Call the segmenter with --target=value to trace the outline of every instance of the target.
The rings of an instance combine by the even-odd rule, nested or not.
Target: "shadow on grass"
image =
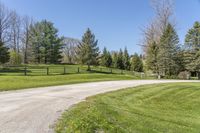
[[[24,73],[25,70],[20,68],[2,68],[1,70],[0,68],[0,73]],[[32,72],[30,70],[26,70],[28,72]]]

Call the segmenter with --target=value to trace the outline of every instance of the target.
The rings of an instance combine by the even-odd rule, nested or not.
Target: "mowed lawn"
[[[86,101],[74,106],[69,110],[64,113],[62,117],[57,124],[55,129],[57,133],[70,133],[74,132],[79,133],[143,133],[200,133],[200,83],[174,83],[172,84],[168,84],[150,85],[137,87],[105,94],[99,95],[92,97],[88,98]]]
[[[141,79],[141,74],[136,72],[122,70],[111,68],[91,66],[92,71],[87,71],[87,66],[77,65],[44,65],[40,64],[42,65],[27,65],[26,69],[27,75],[28,76],[24,76],[25,74],[25,66],[11,67],[6,67],[0,66],[0,91],[16,90],[21,89],[40,87],[51,86],[60,85],[64,85],[78,83],[88,82],[103,81],[122,80]],[[154,79],[154,77],[143,77],[143,79]]]
[[[61,75],[57,75],[39,76],[0,76],[0,91],[16,90],[21,89],[32,88],[37,87],[52,86],[59,85],[63,85],[70,84],[87,82],[102,81],[122,80],[127,80],[136,79],[137,77],[129,75],[111,74],[104,74],[93,73],[89,74],[77,74]]]

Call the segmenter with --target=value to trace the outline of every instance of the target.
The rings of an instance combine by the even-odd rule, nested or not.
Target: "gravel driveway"
[[[59,118],[64,111],[72,105],[84,100],[86,97],[98,94],[130,87],[149,84],[160,83],[183,82],[200,82],[198,81],[191,81],[169,80],[133,80],[129,81],[114,81],[102,82],[88,83],[69,85],[50,87],[46,87],[31,89],[15,91],[5,92],[0,92],[0,133],[53,133],[53,126],[58,118]]]

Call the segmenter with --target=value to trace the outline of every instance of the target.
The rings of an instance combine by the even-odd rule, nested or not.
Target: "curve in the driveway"
[[[87,83],[70,85],[50,87],[46,87],[34,89],[23,90],[7,92],[1,92],[0,95],[0,133],[49,133],[53,132],[53,125],[63,112],[72,105],[82,101],[87,97],[98,94],[107,92],[121,89],[131,87],[142,85],[160,83],[184,82],[200,82],[198,81],[192,81],[170,80],[133,80],[131,81],[113,81],[103,82]]]

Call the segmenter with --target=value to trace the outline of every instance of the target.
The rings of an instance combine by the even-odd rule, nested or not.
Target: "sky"
[[[141,44],[142,36],[142,31],[143,27],[147,25],[154,17],[154,13],[151,7],[150,0],[0,0],[1,2],[5,4],[8,8],[16,10],[20,15],[27,15],[33,18],[38,21],[45,19],[53,22],[55,26],[59,31],[59,35],[80,39],[87,28],[90,28],[95,35],[99,42],[99,46],[102,50],[104,46],[111,50],[118,50],[127,47],[130,54],[136,53],[141,53],[142,51],[141,47],[136,44]],[[195,21],[200,21],[200,0],[175,0],[175,15],[177,26],[177,30],[181,43],[184,43],[184,38],[188,30],[188,29],[192,27]]]

